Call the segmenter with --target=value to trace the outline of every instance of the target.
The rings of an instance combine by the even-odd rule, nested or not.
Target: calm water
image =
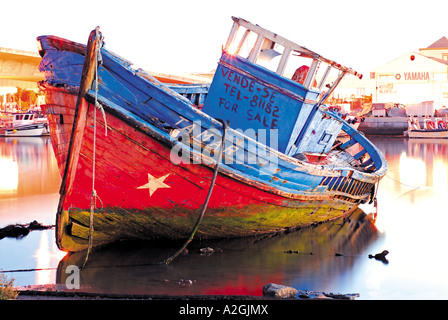
[[[359,299],[448,299],[448,257],[446,253],[448,212],[448,141],[409,141],[400,137],[370,137],[384,153],[389,164],[389,172],[379,185],[377,219],[373,221],[374,206],[365,206],[362,213],[314,228],[273,237],[195,243],[189,246],[189,255],[179,257],[168,267],[152,264],[170,256],[181,244],[139,243],[125,243],[93,252],[86,267],[81,273],[80,283],[83,291],[147,294],[242,294],[261,295],[262,285],[271,282],[288,285],[298,289],[344,293],[360,293]],[[28,223],[34,220],[44,224],[54,224],[60,178],[49,138],[0,138],[0,227],[15,223]],[[17,286],[65,283],[65,266],[73,264],[81,264],[84,258],[82,254],[67,256],[55,247],[54,230],[34,231],[22,239],[5,238],[0,240],[0,269],[7,270],[48,268],[50,270],[6,273]],[[385,249],[389,251],[388,264],[367,257],[379,252]],[[201,255],[198,250],[206,246],[223,249],[220,253]],[[300,253],[286,253],[290,249]]]

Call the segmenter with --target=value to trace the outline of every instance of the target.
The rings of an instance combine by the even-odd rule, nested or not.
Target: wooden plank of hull
[[[63,95],[57,92],[59,90],[53,87],[51,90],[46,90],[45,86],[40,89],[46,91],[46,100],[48,104],[41,106],[47,115],[49,122],[50,135],[59,169],[61,176],[64,171],[73,123],[74,118],[77,93]]]
[[[124,239],[151,239],[159,237],[178,239],[187,237],[197,218],[209,188],[213,170],[205,166],[189,164],[174,165],[170,158],[170,147],[161,143],[139,130],[131,128],[120,119],[108,113],[107,117],[108,131],[106,137],[102,118],[98,116],[95,182],[95,188],[102,203],[102,209],[95,213],[95,230],[107,236],[94,237],[95,245],[108,241]],[[309,225],[315,222],[331,220],[344,214],[357,204],[336,199],[331,195],[322,195],[292,199],[243,183],[229,176],[219,175],[204,219],[198,232],[201,237],[217,237],[244,236],[277,231],[286,227],[296,227]],[[92,106],[90,106],[74,183],[63,204],[63,210],[58,227],[62,232],[58,237],[58,245],[62,250],[77,251],[86,247],[87,241],[77,232],[77,237],[71,236],[71,227],[75,224],[75,230],[81,230],[81,226],[88,227],[91,189],[92,184],[93,126]],[[53,97],[54,101],[48,101],[44,109],[54,105],[56,100],[62,105],[74,106],[76,99],[61,90],[46,96]],[[59,143],[64,144],[69,133],[58,130],[51,136],[54,148],[60,150]],[[148,188],[138,188],[150,183],[148,174],[155,179],[165,178],[160,182],[163,187],[156,190],[151,194]],[[63,149],[56,155],[61,169],[64,167],[65,157]],[[56,117],[49,117],[52,126],[61,127]]]

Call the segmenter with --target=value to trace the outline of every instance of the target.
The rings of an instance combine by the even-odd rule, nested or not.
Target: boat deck
[[[309,163],[312,164],[322,166],[330,166],[351,167],[355,169],[366,172],[370,172],[373,170],[367,166],[363,166],[362,161],[357,160],[350,154],[341,150],[335,149],[326,154],[305,154]]]

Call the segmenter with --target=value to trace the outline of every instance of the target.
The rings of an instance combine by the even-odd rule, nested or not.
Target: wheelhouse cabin
[[[247,130],[254,130],[259,142],[262,137],[265,144],[281,152],[291,156],[301,152],[318,153],[325,153],[329,152],[341,130],[342,123],[319,108],[345,75],[352,74],[361,78],[362,76],[353,70],[329,60],[310,50],[265,29],[239,18],[232,17],[234,22],[205,101],[203,111],[213,117],[225,120],[232,128],[241,130],[247,134]]]

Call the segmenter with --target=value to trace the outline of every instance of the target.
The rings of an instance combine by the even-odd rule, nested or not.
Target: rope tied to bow
[[[103,107],[98,101],[98,67],[102,62],[102,57],[100,52],[102,41],[102,37],[99,32],[99,28],[97,26],[96,30],[96,39],[100,39],[100,43],[95,48],[95,92],[93,128],[93,143],[92,166],[92,191],[90,201],[89,233],[88,240],[88,245],[86,257],[81,269],[83,269],[87,262],[93,245],[94,223],[94,214],[96,207],[97,209],[96,202],[97,198],[101,203],[101,207],[103,207],[102,201],[97,194],[95,187],[96,154],[97,126],[97,109],[99,109],[102,113],[105,129],[105,136],[107,136],[107,124],[105,112]]]

